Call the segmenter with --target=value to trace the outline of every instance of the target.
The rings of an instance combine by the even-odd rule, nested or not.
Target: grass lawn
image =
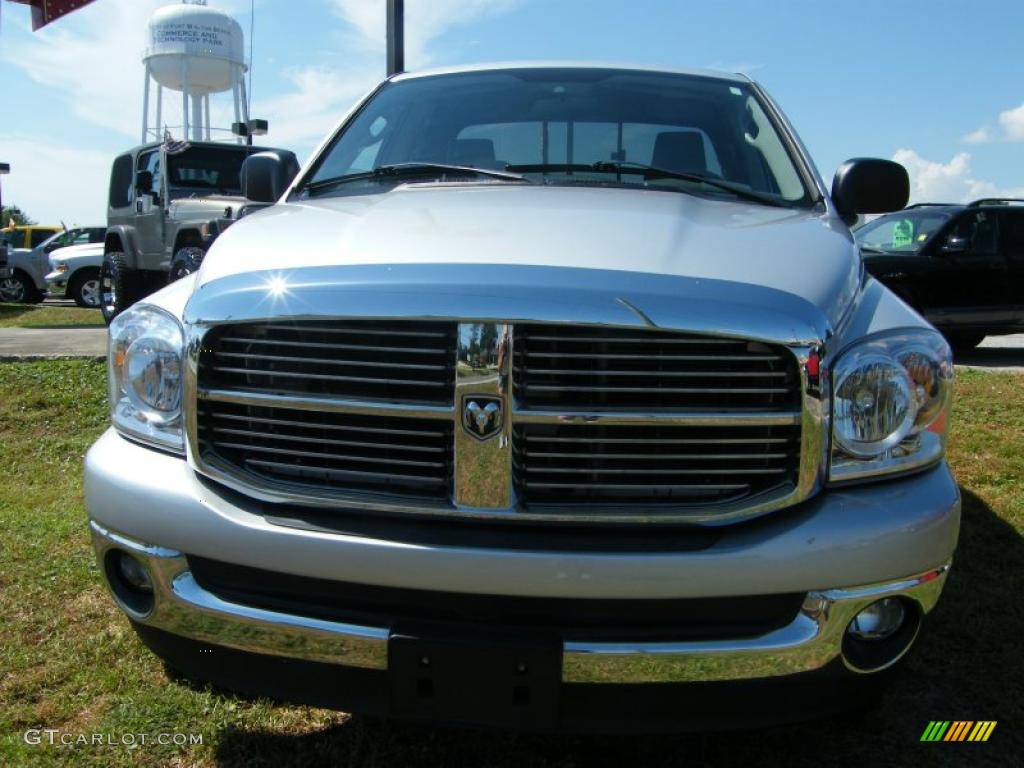
[[[105,326],[99,309],[88,309],[77,307],[54,306],[41,304],[16,304],[0,303],[0,328],[13,327],[38,328],[83,327],[92,326],[101,327]]]
[[[834,719],[764,731],[655,737],[555,737],[423,727],[382,722],[335,712],[242,700],[169,682],[160,663],[142,647],[101,586],[88,541],[81,486],[82,456],[88,445],[106,426],[104,364],[80,361],[0,364],[0,765],[137,766],[256,766],[357,765],[388,767],[470,765],[505,766],[659,765],[774,766],[876,765],[900,766],[1020,764],[1024,753],[1024,661],[1022,655],[1024,555],[1024,376],[962,372],[958,381],[951,460],[964,489],[964,515],[960,549],[945,594],[914,653],[879,708],[858,719]],[[28,746],[21,736],[30,727],[103,734],[186,732],[203,734],[201,747]],[[998,720],[989,743],[923,744],[918,741],[929,720]]]

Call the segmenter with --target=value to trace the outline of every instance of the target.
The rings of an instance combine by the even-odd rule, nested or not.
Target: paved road
[[[955,361],[957,365],[984,370],[1010,371],[1024,373],[1024,333],[1014,335],[989,337],[977,348],[966,354],[960,355]]]
[[[0,328],[0,361],[73,357],[100,358],[106,356],[106,328]]]

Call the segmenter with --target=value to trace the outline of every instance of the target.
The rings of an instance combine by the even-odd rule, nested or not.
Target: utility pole
[[[9,174],[10,170],[10,165],[7,163],[0,163],[0,176]],[[3,209],[2,200],[2,191],[0,191],[0,219],[2,219],[2,213]]]
[[[387,57],[387,77],[403,72],[405,68],[404,31],[404,0],[387,0],[387,29],[386,33],[387,39],[386,43]]]

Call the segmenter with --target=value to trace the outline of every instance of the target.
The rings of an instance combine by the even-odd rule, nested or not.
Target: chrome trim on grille
[[[456,367],[455,403],[461,414],[455,432],[455,464],[453,502],[459,509],[514,509],[516,505],[511,477],[512,454],[510,440],[512,425],[509,373],[510,368],[512,328],[509,324],[487,323],[464,323],[459,325]],[[496,431],[487,437],[475,434],[466,422],[473,415],[464,411],[476,402],[474,398],[498,405]]]
[[[812,381],[806,370],[811,353],[822,354],[819,344],[788,345],[800,375],[800,410],[760,411],[622,411],[522,409],[505,393],[504,435],[511,436],[513,424],[668,425],[691,426],[801,426],[800,457],[796,484],[748,496],[735,501],[659,508],[636,504],[594,506],[538,505],[537,509],[524,508],[516,499],[511,469],[511,451],[500,445],[500,437],[480,444],[507,457],[510,469],[506,470],[503,457],[490,471],[500,472],[500,480],[489,485],[489,496],[470,489],[465,479],[454,481],[450,500],[419,499],[372,492],[319,491],[301,483],[270,482],[211,455],[200,456],[197,419],[197,399],[261,406],[276,406],[328,413],[391,416],[440,420],[455,424],[455,434],[461,437],[461,394],[449,405],[422,405],[327,397],[277,396],[270,393],[198,389],[199,356],[205,332],[219,325],[197,323],[186,326],[187,342],[184,395],[188,461],[195,470],[236,491],[264,502],[292,504],[310,507],[389,512],[431,517],[536,522],[595,523],[688,523],[719,525],[754,517],[799,503],[823,486],[827,464],[828,393],[823,389],[827,377]],[[455,384],[458,392],[482,393],[481,384],[467,381]],[[454,322],[442,317],[428,317],[423,322]],[[462,320],[459,329],[483,325]],[[490,326],[504,329],[510,326],[491,322]],[[460,460],[456,451],[456,476]]]

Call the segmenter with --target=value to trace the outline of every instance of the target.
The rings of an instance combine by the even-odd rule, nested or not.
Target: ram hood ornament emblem
[[[462,406],[462,419],[463,425],[467,432],[478,439],[485,440],[496,435],[501,431],[503,422],[502,407],[502,402],[500,398],[468,395],[463,397]]]

